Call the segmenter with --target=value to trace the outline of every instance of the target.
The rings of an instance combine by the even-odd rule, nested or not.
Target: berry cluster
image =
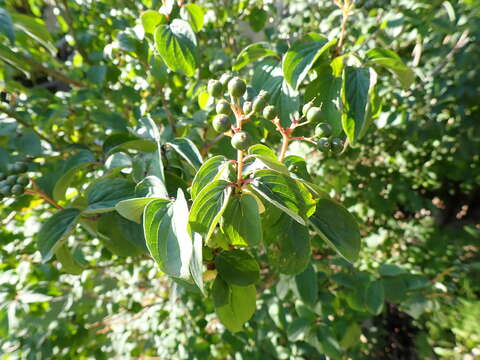
[[[323,115],[320,107],[313,106],[311,102],[304,105],[302,112],[306,118],[309,123],[317,124],[315,128],[314,135],[318,140],[316,141],[318,149],[323,152],[331,152],[337,154],[342,152],[344,147],[344,143],[341,138],[332,137],[332,129],[331,125],[325,122],[322,122],[323,118]]]
[[[16,163],[8,165],[6,173],[0,172],[0,199],[3,199],[5,197],[18,196],[24,193],[26,187],[29,183],[29,179],[26,174],[28,167],[26,163],[22,162],[16,162]]]

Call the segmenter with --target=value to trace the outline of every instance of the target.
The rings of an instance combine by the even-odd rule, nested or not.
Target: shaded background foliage
[[[79,227],[73,247],[82,247],[84,269],[80,275],[67,274],[57,262],[41,263],[33,237],[41,219],[47,218],[53,207],[30,195],[1,202],[0,352],[4,358],[128,358],[156,356],[163,358],[315,359],[319,358],[472,359],[479,356],[479,235],[480,133],[479,118],[480,6],[474,1],[358,1],[348,24],[346,43],[358,53],[377,46],[395,50],[418,76],[411,89],[402,91],[392,77],[379,76],[382,112],[360,145],[349,149],[341,158],[322,158],[310,148],[299,144],[291,152],[304,157],[316,183],[335,195],[358,217],[363,234],[361,256],[353,268],[315,237],[312,268],[294,278],[265,272],[255,314],[243,333],[231,334],[216,320],[213,304],[196,294],[182,289],[159,275],[152,260],[143,255],[125,258],[113,254],[110,245]],[[164,124],[162,138],[172,138],[170,124],[174,123],[176,135],[192,138],[200,148],[215,137],[207,125],[212,113],[205,95],[206,81],[230,68],[241,49],[253,42],[265,39],[284,52],[290,41],[310,31],[319,31],[329,38],[338,36],[341,13],[332,1],[269,1],[195,2],[205,10],[203,29],[196,34],[201,48],[198,75],[192,79],[167,71],[162,63],[148,63],[148,45],[141,35],[140,12],[163,5],[155,1],[48,2],[34,1],[0,1],[0,6],[10,13],[16,27],[14,43],[10,33],[0,39],[0,85],[3,89],[0,107],[0,166],[21,158],[36,159],[29,166],[42,190],[51,194],[54,182],[69,167],[62,161],[77,150],[90,149],[97,163],[105,163],[105,135],[128,130],[147,109],[158,124]],[[87,162],[69,185],[78,188],[104,173]],[[167,178],[178,180],[177,159],[167,151]],[[22,16],[36,17],[34,24],[50,31],[26,30]],[[232,155],[225,140],[212,146],[211,152]],[[43,156],[59,148],[67,150],[55,156]],[[381,282],[385,292],[378,293],[374,280]],[[316,278],[317,287],[306,286],[310,277]],[[8,49],[15,52],[15,58],[8,58]]]

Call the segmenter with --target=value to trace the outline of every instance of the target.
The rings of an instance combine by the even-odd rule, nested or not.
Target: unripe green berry
[[[223,99],[219,101],[216,106],[216,113],[219,114],[227,114],[227,115],[231,113],[231,108],[230,103],[229,103],[225,100]]]
[[[245,82],[241,79],[237,77],[232,78],[228,83],[228,91],[230,95],[234,98],[239,98],[243,96],[245,94],[246,90],[246,86]]]
[[[209,94],[210,95],[216,98],[222,97],[224,88],[223,85],[217,80],[216,80],[210,79],[207,86],[207,90]]]
[[[307,114],[309,109],[313,107],[313,101],[311,101],[307,103],[302,107],[302,113],[305,117]]]
[[[21,185],[24,186],[28,185],[29,181],[29,180],[28,176],[22,175],[20,177],[19,175],[16,181],[16,183]]]
[[[239,131],[232,137],[231,142],[232,145],[235,149],[240,150],[245,150],[250,146],[251,142],[251,138],[249,134],[244,131]]]
[[[2,194],[4,196],[10,196],[11,194],[11,186],[7,185],[6,185],[0,188],[0,194]]]
[[[233,77],[234,76],[230,73],[223,73],[219,79],[219,81],[223,86],[224,88],[227,87],[227,86],[229,82]]]
[[[344,142],[339,138],[334,138],[331,140],[331,144],[332,152],[336,154],[337,154],[343,151],[344,146]]]
[[[5,180],[7,176],[7,174],[0,172],[0,181]]]
[[[245,114],[249,114],[252,110],[252,102],[248,101],[247,101],[243,103],[243,113]]]
[[[273,120],[278,114],[275,107],[272,105],[268,105],[270,106],[266,106],[263,111],[263,117],[267,120]]]
[[[317,142],[317,147],[319,151],[324,152],[328,152],[331,148],[331,143],[329,139],[327,138],[320,138]]]
[[[258,95],[255,99],[252,106],[253,110],[256,114],[261,114],[267,104],[267,102],[265,96]]]
[[[12,167],[12,173],[17,174],[26,172],[28,169],[28,167],[26,163],[22,162],[16,162]]]
[[[216,131],[222,133],[230,129],[231,125],[231,123],[230,119],[227,115],[223,114],[217,114],[212,121],[212,125],[215,130]]]
[[[308,111],[306,117],[307,117],[307,121],[317,123],[321,121],[322,117],[322,113],[321,108],[317,107],[311,107]]]
[[[15,175],[10,175],[4,180],[5,184],[10,186],[15,184],[17,180],[17,176]]]
[[[315,128],[315,136],[318,137],[324,137],[328,138],[331,136],[332,132],[332,128],[330,124],[326,123],[319,123]]]
[[[18,184],[11,186],[11,193],[14,195],[19,195],[23,193],[24,191],[24,187]]]

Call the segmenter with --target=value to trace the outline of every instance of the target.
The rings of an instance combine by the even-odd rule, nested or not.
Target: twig
[[[200,153],[204,156],[208,153],[211,147],[217,143],[226,136],[224,135],[226,134],[222,133],[218,135],[212,140],[201,148]]]
[[[172,129],[173,134],[176,135],[176,128],[175,119],[169,108],[168,103],[165,96],[164,89],[160,84],[158,87],[160,97],[162,101],[163,107],[166,113],[167,117],[167,119]]]
[[[37,183],[32,179],[31,178],[31,182],[33,186],[33,190],[27,190],[26,189],[25,194],[38,195],[44,199],[46,201],[58,209],[62,210],[65,208],[54,201],[54,200],[41,190]]]
[[[334,0],[335,4],[342,9],[342,19],[341,28],[340,39],[335,52],[336,56],[340,56],[342,54],[342,50],[345,42],[346,36],[346,28],[351,9],[352,9],[353,5],[353,4],[352,0]]]

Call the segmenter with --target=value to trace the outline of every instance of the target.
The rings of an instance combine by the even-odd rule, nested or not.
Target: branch
[[[336,49],[335,54],[336,56],[340,56],[342,54],[342,50],[345,42],[346,36],[346,28],[351,9],[353,8],[353,1],[351,0],[334,0],[335,4],[340,8],[342,9],[342,18],[340,38],[338,45]]]

